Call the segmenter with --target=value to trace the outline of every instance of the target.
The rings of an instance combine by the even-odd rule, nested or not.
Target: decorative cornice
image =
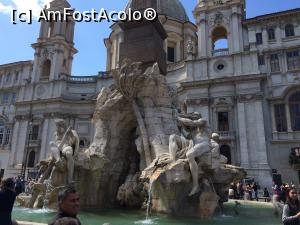
[[[210,99],[208,98],[197,98],[193,99],[186,99],[185,102],[187,105],[208,105],[210,103]]]
[[[261,91],[260,93],[248,94],[240,94],[236,96],[236,98],[238,101],[239,102],[246,102],[258,100],[262,100],[264,97],[263,93]]]
[[[31,120],[32,116],[33,115],[27,114],[23,115],[16,115],[15,118],[16,121],[27,121]]]
[[[259,81],[264,80],[268,77],[267,76],[266,74],[254,74],[252,75],[243,75],[237,76],[227,77],[212,79],[203,80],[191,81],[181,82],[180,85],[181,85],[178,90],[178,92],[191,88],[195,88],[204,87],[202,86],[208,87],[211,85],[213,85],[223,83],[229,83],[233,84],[242,83],[250,81]]]
[[[288,16],[295,17],[295,14],[300,14],[300,8],[295,8],[297,9],[288,10],[274,13],[268,14],[263,15],[248,19],[244,20],[243,23],[243,24],[248,25],[254,24],[261,23],[261,21],[266,21],[268,20],[273,21],[278,19],[279,20],[285,19]]]

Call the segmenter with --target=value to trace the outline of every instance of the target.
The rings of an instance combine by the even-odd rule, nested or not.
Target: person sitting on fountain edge
[[[1,181],[0,200],[0,221],[1,225],[17,225],[17,222],[13,221],[12,222],[11,215],[12,211],[15,200],[17,195],[21,193],[17,192],[15,192],[15,183],[13,179],[14,178],[6,178],[8,179],[4,179]]]
[[[79,196],[75,189],[72,187],[68,187],[59,192],[58,197],[58,213],[53,220],[53,221],[48,224],[50,225],[81,225],[81,224],[80,220],[76,217],[79,211]]]

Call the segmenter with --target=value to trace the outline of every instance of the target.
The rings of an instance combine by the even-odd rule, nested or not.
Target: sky
[[[15,25],[11,23],[11,17],[10,13],[12,9],[16,9],[22,11],[30,9],[34,10],[36,16],[41,6],[45,5],[50,0],[0,0],[0,65],[19,61],[32,60],[34,56],[34,52],[31,46],[31,44],[36,42],[39,34],[39,24],[36,20],[30,25],[23,23],[19,23]],[[79,52],[74,57],[72,75],[83,76],[96,75],[100,71],[105,71],[106,61],[106,51],[103,39],[109,36],[111,23],[104,21],[100,23],[88,22],[80,22],[76,24],[74,41],[75,47]],[[300,8],[300,0],[246,0],[246,15],[248,19],[259,15],[286,10],[294,8]],[[118,11],[124,9],[128,0],[68,0],[71,5],[77,10],[82,11],[88,10],[89,12],[92,8],[99,9],[104,8],[109,11],[115,10]],[[194,22],[192,12],[198,0],[181,0],[186,10],[191,21]]]

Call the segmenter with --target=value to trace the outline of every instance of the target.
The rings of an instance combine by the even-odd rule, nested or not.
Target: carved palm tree
[[[117,88],[127,100],[131,103],[134,113],[136,117],[140,133],[142,139],[146,163],[148,167],[152,161],[149,139],[148,134],[142,114],[139,107],[137,103],[137,94],[140,89],[144,86],[150,77],[147,73],[147,71],[143,74],[140,68],[141,62],[134,63],[130,63],[128,60],[124,60],[123,64],[121,69],[113,72],[114,79],[116,80]]]

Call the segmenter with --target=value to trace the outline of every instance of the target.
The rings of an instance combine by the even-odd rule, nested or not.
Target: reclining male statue
[[[218,143],[219,139],[219,135],[215,133],[211,134],[210,128],[207,121],[201,118],[194,120],[188,118],[184,118],[178,117],[178,121],[185,131],[188,131],[187,135],[183,130],[183,135],[179,136],[174,134],[170,136],[169,141],[169,151],[171,159],[174,161],[176,160],[176,156],[185,154],[189,164],[192,177],[193,187],[189,195],[191,196],[199,192],[200,188],[198,178],[199,174],[204,172],[197,165],[196,159],[201,157],[206,153],[212,152],[212,154],[219,154],[219,145]]]

